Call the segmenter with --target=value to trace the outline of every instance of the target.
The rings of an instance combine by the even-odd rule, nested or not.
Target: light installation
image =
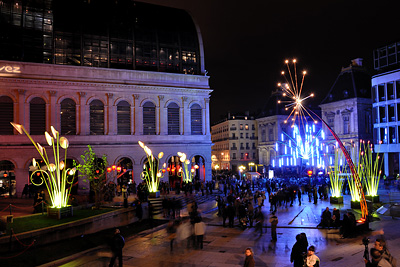
[[[329,176],[331,184],[330,190],[332,197],[334,197],[338,198],[342,196],[343,181],[342,180],[344,174],[345,176],[347,172],[346,170],[346,166],[345,162],[344,165],[342,161],[343,154],[341,150],[337,149],[335,149],[335,153],[334,162],[333,166],[330,167]]]
[[[360,149],[359,156],[360,154],[359,161],[360,165],[362,165],[362,175],[360,175],[363,179],[366,188],[367,196],[373,196],[371,197],[377,196],[377,194],[380,178],[382,172],[381,170],[383,162],[383,158],[380,158],[379,153],[380,147],[379,145],[376,153],[378,154],[375,158],[373,154],[374,149],[372,144],[368,140],[367,144],[365,141],[360,140]]]
[[[33,166],[37,168],[31,175],[30,179],[33,184],[37,186],[44,184],[47,188],[52,208],[60,208],[68,206],[69,193],[73,182],[73,178],[76,168],[66,168],[65,164],[67,157],[67,149],[69,145],[69,142],[67,138],[59,136],[59,132],[52,126],[51,127],[52,136],[47,132],[45,132],[45,137],[48,145],[52,147],[54,158],[54,163],[50,163],[46,149],[39,144],[35,142],[23,126],[12,122],[13,127],[21,134],[25,133],[39,153],[45,165],[47,170],[41,169],[39,164],[33,157]],[[65,151],[64,161],[60,159],[60,152],[59,147],[63,148]],[[40,172],[40,183],[35,183],[34,178]],[[67,179],[72,177],[72,179]]]
[[[317,130],[314,123],[311,125],[307,123],[304,128],[306,133],[301,134],[299,127],[295,124],[292,128],[292,134],[290,135],[285,132],[282,133],[279,141],[275,145],[275,149],[278,156],[276,164],[277,167],[288,166],[295,166],[304,165],[319,168],[325,168],[326,165],[325,160],[327,153],[327,145],[323,142],[325,139],[325,132],[321,129]],[[275,167],[275,159],[272,159],[272,166]]]
[[[278,86],[281,88],[284,97],[288,97],[290,101],[278,101],[278,103],[286,102],[285,109],[290,111],[290,113],[284,122],[286,123],[291,120],[291,125],[293,128],[296,123],[300,127],[306,124],[306,115],[313,119],[314,123],[317,123],[316,117],[326,126],[337,142],[345,157],[353,177],[357,189],[360,196],[360,202],[362,217],[362,221],[365,221],[368,214],[368,211],[364,193],[360,179],[355,166],[349,154],[340,139],[330,126],[321,118],[311,110],[307,109],[302,103],[307,99],[315,95],[311,94],[305,97],[302,97],[302,92],[306,71],[302,71],[302,76],[298,78],[297,71],[297,60],[293,59],[291,62],[293,66],[291,69],[289,60],[285,60],[288,73],[287,77],[285,71],[280,72],[287,82],[283,84],[279,82]]]
[[[146,146],[145,146],[143,142],[140,141],[138,142],[140,146],[145,152],[147,157],[147,161],[144,165],[143,167],[143,171],[141,174],[141,179],[145,181],[147,185],[149,192],[154,193],[158,191],[160,180],[164,175],[165,173],[165,169],[166,165],[164,162],[163,168],[159,169],[159,160],[163,157],[164,153],[160,152],[156,159],[153,155],[151,149]]]
[[[189,159],[188,160],[186,154],[181,152],[177,152],[178,156],[180,157],[180,161],[182,164],[182,168],[180,168],[178,173],[178,177],[182,177],[182,180],[187,183],[192,182],[192,177],[195,171],[194,167],[191,166],[191,163]]]

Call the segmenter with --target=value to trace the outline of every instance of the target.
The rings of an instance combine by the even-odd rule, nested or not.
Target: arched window
[[[46,104],[45,102],[42,98],[38,97],[34,97],[30,102],[30,134],[33,135],[41,135],[45,133],[46,129]]]
[[[156,120],[155,105],[151,102],[146,102],[143,106],[143,134],[146,135],[155,135],[156,133]]]
[[[0,99],[0,135],[12,135],[13,133],[13,128],[10,122],[13,122],[13,101],[10,97],[6,96],[1,96]]]
[[[202,109],[199,104],[195,104],[191,106],[191,134],[194,135],[202,135]]]
[[[104,107],[103,103],[99,100],[93,100],[90,104],[90,135],[104,135]]]
[[[66,98],[61,103],[61,134],[64,135],[75,135],[76,133],[76,105],[74,101],[72,99]]]
[[[179,113],[180,109],[178,105],[175,103],[170,103],[167,108],[168,110],[168,135],[179,135],[180,133],[180,126]]]
[[[122,101],[118,103],[117,108],[117,134],[120,135],[130,135],[131,131],[131,123],[130,108],[131,108],[129,103],[125,101]]]

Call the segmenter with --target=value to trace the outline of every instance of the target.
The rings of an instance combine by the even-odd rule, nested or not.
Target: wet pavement
[[[124,266],[135,266],[148,267],[161,266],[165,267],[170,266],[243,266],[244,260],[244,250],[248,247],[252,247],[254,251],[256,266],[293,266],[290,262],[290,255],[291,249],[295,242],[295,236],[302,232],[306,233],[309,244],[316,247],[316,255],[321,259],[321,266],[327,267],[332,266],[348,267],[353,266],[365,266],[363,260],[364,246],[361,241],[364,236],[359,236],[355,238],[341,239],[338,229],[319,229],[315,227],[319,224],[321,212],[327,207],[341,209],[342,213],[350,208],[350,195],[344,195],[344,205],[330,205],[329,200],[318,200],[317,204],[310,203],[307,196],[303,194],[303,201],[300,207],[296,201],[292,207],[278,207],[277,214],[279,220],[278,227],[278,240],[272,243],[271,239],[268,219],[269,213],[269,204],[267,200],[263,209],[267,224],[262,236],[255,232],[253,227],[242,231],[239,227],[231,228],[222,228],[222,219],[217,216],[216,202],[212,201],[199,205],[199,209],[207,225],[206,234],[204,238],[204,246],[203,250],[189,249],[180,244],[176,244],[174,253],[170,253],[166,230],[163,226],[147,231],[126,239],[126,244],[123,250],[124,260]],[[371,232],[364,234],[372,239],[369,248],[373,247],[373,240],[380,237],[382,229],[391,253],[400,261],[400,221],[389,216],[379,215],[379,220],[370,223]],[[104,247],[94,249],[77,254],[43,266],[83,266],[87,267],[108,266],[110,253],[108,248]],[[389,196],[389,191],[385,189],[379,191],[382,202],[389,202],[393,194]],[[182,216],[187,215],[187,211],[183,210]],[[357,217],[361,216],[355,212]]]

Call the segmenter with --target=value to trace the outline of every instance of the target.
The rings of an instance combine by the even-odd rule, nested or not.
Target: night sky
[[[239,1],[234,0],[140,0],[144,2],[179,8],[187,10],[198,24],[203,38],[205,54],[205,67],[210,77],[210,86],[213,91],[210,104],[211,122],[215,123],[226,117],[227,113],[237,114],[246,111],[256,114],[262,110],[271,91],[275,90],[277,82],[282,81],[280,71],[284,69],[284,59],[297,58],[299,70],[308,70],[304,86],[305,92],[314,92],[317,96],[312,100],[316,106],[324,98],[343,67],[349,66],[353,58],[364,58],[363,64],[371,74],[375,73],[373,69],[372,54],[374,49],[400,40],[400,16],[397,1],[378,1],[328,0],[310,1],[292,0],[288,1],[280,0]]]

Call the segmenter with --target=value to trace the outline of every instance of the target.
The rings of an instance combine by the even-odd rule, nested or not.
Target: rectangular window
[[[334,116],[328,116],[327,118],[327,122],[331,129],[334,130]]]
[[[246,133],[246,137],[248,140],[249,136],[249,133]]]
[[[155,135],[156,133],[156,126],[155,107],[148,106],[150,107],[143,106],[143,134],[146,135]]]
[[[117,105],[117,134],[120,135],[130,135],[131,131],[131,127],[130,120],[131,119],[130,114],[130,105],[125,105],[119,104],[121,105]]]
[[[378,87],[378,97],[379,97],[378,101],[385,101],[385,85],[383,84],[379,84]]]
[[[249,130],[249,125],[247,123],[245,126],[245,130]]]
[[[243,133],[240,133],[240,138],[243,138]]]
[[[256,159],[256,153],[253,153],[253,159]]]
[[[387,88],[387,92],[388,100],[396,99],[395,98],[394,93],[394,89],[393,82],[390,82],[386,84]]]
[[[244,153],[241,153],[241,159],[244,159]]]
[[[255,126],[256,125],[252,124],[252,130],[255,130]]]
[[[240,130],[243,130],[243,124],[240,124]]]
[[[232,159],[236,159],[236,153],[233,153],[232,155]]]
[[[269,141],[273,141],[274,140],[274,136],[273,129],[269,129]]]
[[[397,142],[396,134],[396,130],[395,127],[389,127],[389,143],[392,144],[396,144]]]
[[[377,86],[373,86],[372,89],[372,96],[375,104],[376,103],[378,102]]]
[[[379,108],[379,112],[380,122],[383,123],[387,122],[386,114],[385,110],[386,112],[385,106],[380,106]]]
[[[400,99],[400,80],[397,80],[396,83],[396,98],[399,99]]]
[[[344,117],[343,115],[343,134],[349,134],[350,132],[350,126],[349,115],[345,115]]]

